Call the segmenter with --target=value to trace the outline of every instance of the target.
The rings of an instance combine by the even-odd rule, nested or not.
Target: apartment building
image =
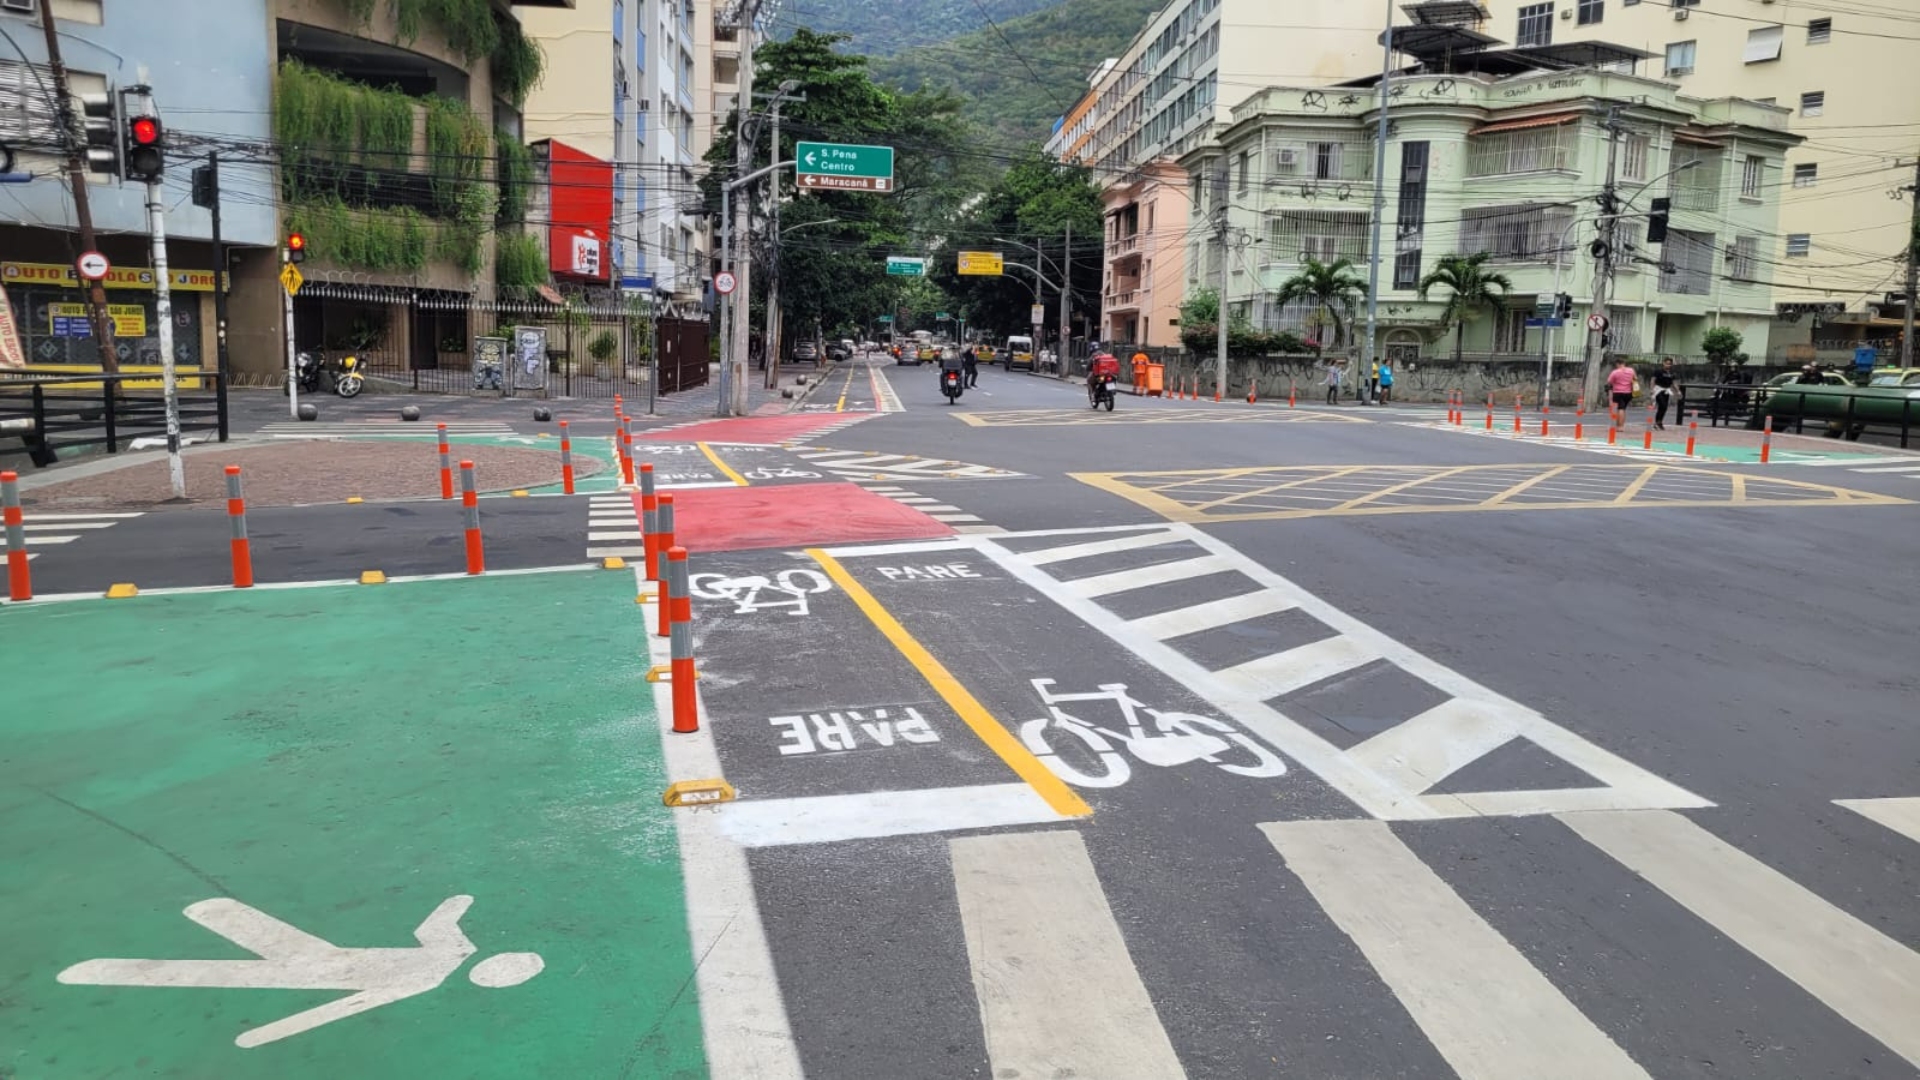
[[[528,142],[560,144],[610,164],[613,181],[611,234],[603,283],[691,303],[701,298],[706,260],[693,178],[699,152],[695,81],[699,53],[693,0],[573,0],[574,7],[522,13],[527,33],[547,54],[547,76],[526,102],[524,134]]]
[[[1781,197],[1778,229],[1756,239],[1774,282],[1773,300],[1783,318],[1774,335],[1772,358],[1844,360],[1858,340],[1887,340],[1897,335],[1911,203],[1888,198],[1891,190],[1912,183],[1914,158],[1920,153],[1920,64],[1915,64],[1915,40],[1920,38],[1920,6],[1891,0],[1867,3],[1807,0],[1488,0],[1486,31],[1527,44],[1610,40],[1636,46],[1654,56],[1640,64],[1640,73],[1674,83],[1686,94],[1707,98],[1738,97],[1789,109],[1791,130],[1804,138],[1761,184]]]
[[[1188,227],[1190,180],[1187,171],[1171,160],[1161,159],[1142,166],[1105,187],[1102,196],[1106,211],[1105,272],[1100,340],[1152,346],[1170,346],[1179,344],[1178,312],[1185,293],[1185,240],[1192,234]]]
[[[1187,209],[1169,213],[1165,169],[1150,166],[1203,145],[1243,98],[1273,84],[1323,85],[1379,70],[1382,57],[1374,15],[1337,0],[1297,0],[1281,6],[1266,0],[1174,0],[1157,12],[1121,55],[1094,72],[1091,91],[1064,120],[1055,145],[1062,158],[1088,165],[1114,186],[1107,194],[1109,256],[1104,291],[1108,296],[1134,295],[1134,306],[1121,305],[1104,323],[1113,340],[1160,343],[1171,332],[1168,310],[1178,310],[1177,288],[1159,288],[1155,283],[1181,281]],[[1150,218],[1157,226],[1143,231],[1131,224]],[[1130,332],[1142,338],[1115,337]]]
[[[1409,76],[1396,82],[1398,105],[1386,157],[1385,243],[1379,300],[1381,352],[1401,363],[1453,350],[1452,328],[1442,324],[1445,290],[1423,300],[1417,286],[1441,256],[1487,252],[1515,286],[1506,300],[1467,324],[1463,350],[1477,358],[1558,355],[1562,361],[1581,361],[1589,337],[1581,328],[1596,306],[1593,207],[1613,160],[1624,214],[1645,213],[1656,196],[1672,199],[1671,229],[1664,244],[1649,243],[1645,218],[1631,218],[1619,228],[1610,306],[1612,352],[1632,356],[1700,353],[1699,339],[1711,327],[1732,327],[1756,357],[1764,351],[1773,314],[1767,240],[1778,232],[1784,189],[1772,183],[1799,138],[1789,131],[1789,110],[1737,98],[1697,99],[1666,81],[1590,67],[1571,71],[1452,71]],[[1188,288],[1224,283],[1228,308],[1265,329],[1292,329],[1338,353],[1351,351],[1360,328],[1350,320],[1336,326],[1307,305],[1277,303],[1282,284],[1308,260],[1352,259],[1365,272],[1371,240],[1376,93],[1329,93],[1316,87],[1275,87],[1243,101],[1217,140],[1180,158],[1201,213],[1224,207],[1231,241],[1223,247],[1199,238],[1188,241]],[[1561,332],[1526,327],[1538,304],[1558,292],[1572,295],[1575,315]],[[1527,58],[1496,52],[1483,67],[1521,66]]]

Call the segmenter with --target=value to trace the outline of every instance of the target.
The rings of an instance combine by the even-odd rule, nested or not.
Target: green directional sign
[[[894,151],[891,147],[811,142],[799,142],[795,148],[796,182],[804,189],[845,190],[884,192],[893,191]]]
[[[940,312],[936,314],[936,321],[949,321],[951,318],[950,314],[946,312]]]
[[[891,323],[895,320],[893,315],[879,315],[876,321],[882,323]]]
[[[910,276],[925,276],[927,259],[919,257],[888,256],[886,266],[886,271],[889,275]]]

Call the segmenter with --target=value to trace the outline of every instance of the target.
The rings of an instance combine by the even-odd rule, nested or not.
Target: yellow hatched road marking
[[[1639,476],[1632,482],[1612,501],[1617,504],[1622,505],[1629,504],[1647,485],[1660,470],[1660,465],[1649,465],[1644,468]]]
[[[968,691],[839,561],[820,548],[805,551],[849,597],[978,737],[1056,812],[1066,817],[1091,816],[1092,808],[1071,788],[1035,756]]]
[[[724,462],[706,442],[695,443],[711,463],[738,486],[748,486],[748,481],[736,471]]]
[[[1539,484],[1569,471],[1573,466],[1562,465],[1538,474],[1492,497],[1480,505],[1488,507],[1498,506]]]

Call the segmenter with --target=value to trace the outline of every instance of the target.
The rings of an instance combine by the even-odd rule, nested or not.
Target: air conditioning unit
[[[1561,10],[1559,18],[1560,17],[1563,21],[1570,20],[1574,17],[1574,11],[1571,7]]]
[[[638,112],[650,112],[650,99],[642,98],[637,100],[636,107]]]
[[[1668,77],[1674,77],[1687,76],[1692,74],[1695,69],[1691,66],[1679,66],[1668,68],[1666,73]]]
[[[1297,169],[1301,154],[1297,148],[1288,147],[1279,149],[1275,152],[1275,166],[1278,171],[1285,172],[1291,172]]]
[[[1690,16],[1690,9],[1686,8],[1679,8],[1674,10],[1673,15],[1675,21],[1686,21]]]

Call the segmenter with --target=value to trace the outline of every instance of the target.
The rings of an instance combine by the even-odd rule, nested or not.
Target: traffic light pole
[[[176,499],[186,499],[184,470],[180,452],[180,430],[172,310],[163,205],[163,187],[159,176],[147,180],[147,209],[152,237],[152,260],[155,283],[155,313],[161,356],[162,378],[168,464],[172,496]]]
[[[208,151],[209,203],[213,263],[215,275],[213,300],[216,325],[217,366],[223,380],[228,376],[230,369],[228,343],[227,259],[222,237],[218,151]]]
[[[74,205],[80,245],[83,251],[98,250],[90,207],[85,145],[69,136],[67,141],[69,184]],[[103,372],[114,373],[119,370],[111,320],[104,285],[100,280],[93,280],[86,290],[89,317]],[[60,47],[51,0],[39,0],[39,9],[55,91],[63,120],[68,117],[72,98]]]
[[[291,418],[299,420],[297,356],[295,332],[293,293],[283,287],[283,314],[286,349],[286,384]],[[283,248],[283,267],[292,265],[292,248]]]

